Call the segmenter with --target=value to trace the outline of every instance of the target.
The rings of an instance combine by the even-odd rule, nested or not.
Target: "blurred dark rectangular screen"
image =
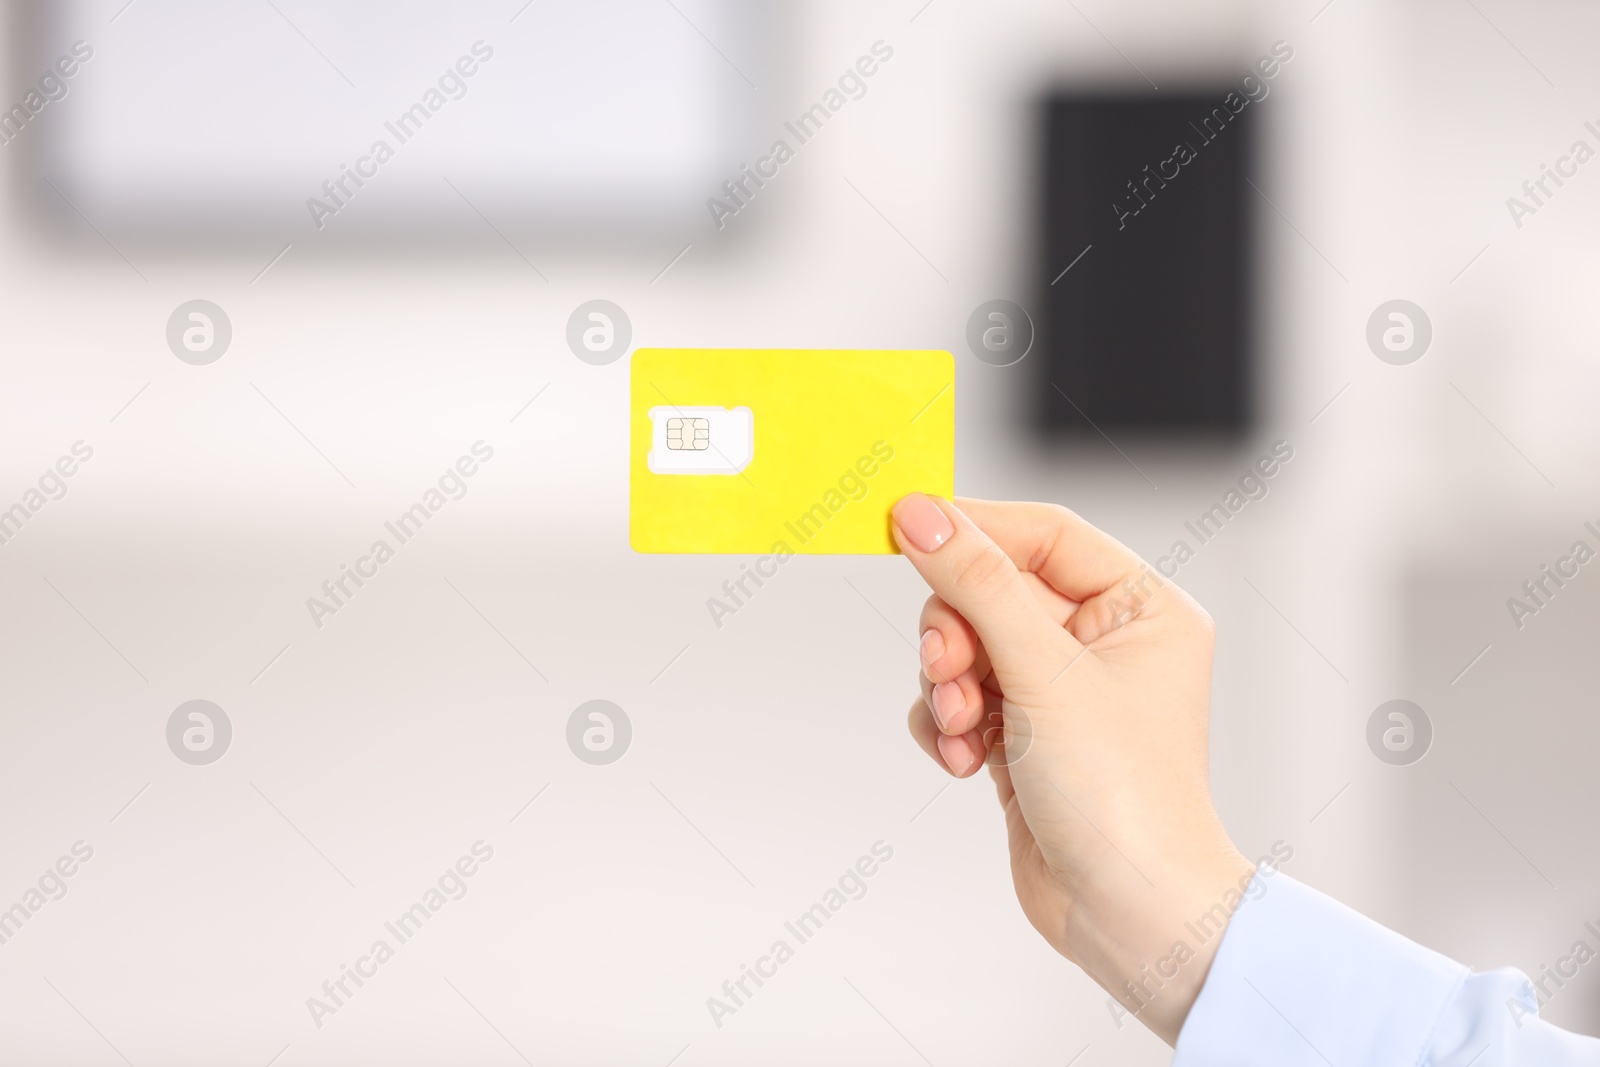
[[[1230,434],[1246,429],[1251,411],[1251,257],[1248,225],[1254,105],[1244,104],[1224,85],[1212,92],[1053,96],[1046,101],[1043,201],[1044,296],[1041,301],[1036,372],[1046,376],[1037,391],[1043,425],[1050,431],[1138,430]]]

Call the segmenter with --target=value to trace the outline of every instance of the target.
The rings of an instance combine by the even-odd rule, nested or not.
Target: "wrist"
[[[1142,872],[1129,862],[1117,864],[1108,876],[1079,887],[1073,894],[1060,949],[1109,993],[1107,1008],[1119,1027],[1129,1018],[1136,1019],[1169,1044],[1174,1044],[1201,989],[1228,923],[1254,876],[1254,867],[1225,838],[1220,845],[1164,864],[1141,863]]]

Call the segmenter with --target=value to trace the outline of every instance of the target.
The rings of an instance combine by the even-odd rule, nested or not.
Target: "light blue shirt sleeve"
[[[1480,974],[1415,943],[1282,874],[1262,868],[1229,923],[1205,983],[1178,1039],[1173,1067],[1511,1067],[1600,1065],[1600,1041],[1563,1031],[1538,1018],[1536,992],[1522,972],[1508,968]]]

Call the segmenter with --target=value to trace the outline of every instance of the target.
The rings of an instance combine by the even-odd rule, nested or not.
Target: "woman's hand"
[[[894,506],[894,536],[905,554],[934,591],[921,613],[921,694],[910,710],[909,729],[931,758],[960,779],[988,763],[1006,816],[1014,884],[1025,915],[1052,946],[1081,967],[1164,1040],[1173,1043],[1204,981],[1224,924],[1253,870],[1228,839],[1213,808],[1208,781],[1207,737],[1214,625],[1198,605],[1122,545],[1064,508],[1041,503],[949,502],[912,493]]]

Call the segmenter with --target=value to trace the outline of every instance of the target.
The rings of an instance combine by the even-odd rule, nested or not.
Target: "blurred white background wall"
[[[94,455],[0,552],[2,907],[81,839],[94,855],[0,950],[0,1058],[9,1063],[813,1063],[1165,1063],[1171,1052],[1135,1025],[1115,1026],[1102,991],[1043,945],[1015,906],[991,787],[946,781],[905,735],[921,587],[899,559],[797,558],[719,629],[705,608],[740,559],[635,556],[626,541],[626,360],[591,367],[566,348],[567,316],[594,297],[626,309],[636,345],[947,348],[958,355],[958,491],[1066,503],[1153,559],[1280,439],[1295,459],[1178,577],[1220,623],[1213,731],[1214,790],[1227,824],[1247,856],[1290,843],[1289,873],[1470,964],[1540,971],[1597,919],[1592,635],[1600,581],[1586,569],[1519,631],[1504,603],[1600,519],[1593,406],[1600,166],[1587,166],[1518,229],[1504,202],[1600,120],[1592,5],[1319,0],[1303,3],[796,3],[771,11],[781,31],[745,54],[694,26],[705,9],[638,1],[640,17],[775,132],[881,39],[894,58],[722,231],[694,198],[689,227],[619,244],[496,226],[440,183],[427,242],[338,230],[362,198],[319,232],[295,214],[310,189],[283,187],[287,227],[206,244],[106,240],[111,224],[64,207],[22,149],[70,110],[164,0],[84,4],[44,61],[84,38],[98,55],[1,155],[8,202],[1,248],[0,506],[10,506],[80,439]],[[963,328],[977,303],[1035,294],[1033,102],[1044,88],[1234,74],[1280,39],[1296,49],[1263,105],[1261,427],[1236,447],[1093,439],[1043,447],[1018,426],[1029,377],[972,359]],[[564,0],[509,1],[454,14],[444,36],[419,4],[387,38],[421,71],[449,64],[474,36],[493,37],[501,70],[531,61],[570,18]],[[305,604],[480,439],[494,458],[320,630]],[[478,840],[494,849],[469,886],[319,1029],[305,1006]],[[894,857],[746,1006],[716,1027],[705,1006],[879,840]],[[1435,731],[1425,760],[1390,767],[1367,748],[1368,716],[1395,697],[1421,704]],[[1396,297],[1427,309],[1434,341],[1420,362],[1391,367],[1366,347],[1368,315]],[[634,738],[623,760],[594,768],[567,750],[568,715],[595,697],[626,709]],[[235,732],[225,759],[186,766],[166,748],[167,718],[192,698],[224,707]],[[195,297],[225,308],[234,338],[220,361],[191,367],[167,349],[168,315]],[[353,94],[268,7],[251,64]],[[1584,970],[1547,1009],[1564,1026],[1600,1030],[1600,989]],[[3,99],[22,99],[41,55],[12,21]],[[449,173],[421,140],[387,167]]]

